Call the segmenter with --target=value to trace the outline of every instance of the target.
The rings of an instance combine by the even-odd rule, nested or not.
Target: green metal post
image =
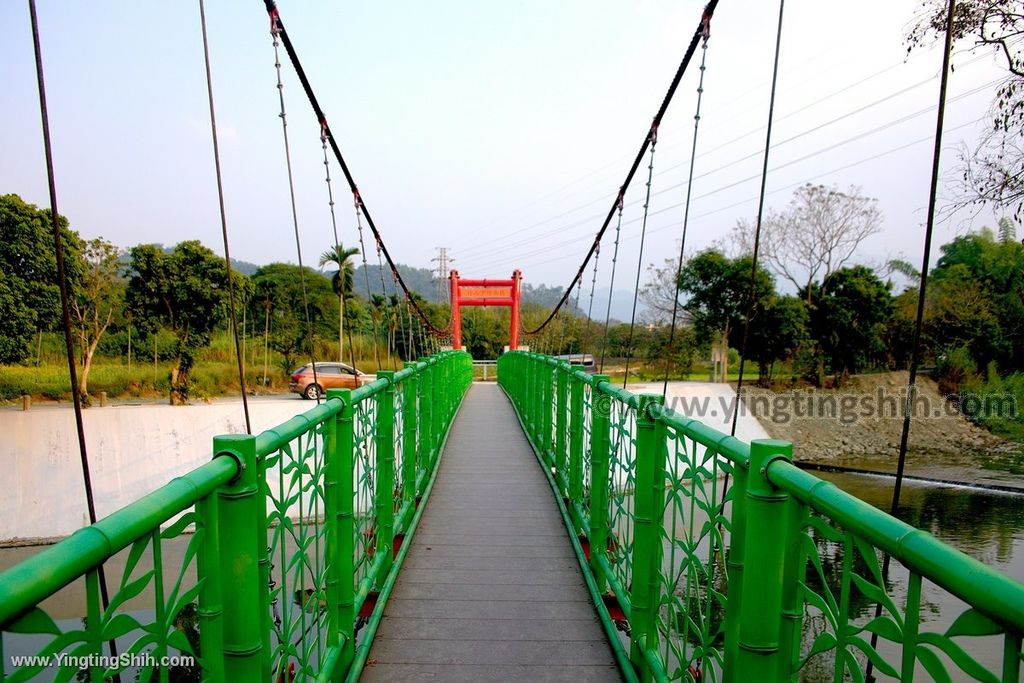
[[[436,463],[440,450],[440,440],[443,433],[444,415],[444,406],[443,402],[445,390],[443,375],[443,356],[442,354],[432,368],[432,377],[433,399],[435,406],[432,410],[432,418],[433,422],[431,430],[432,438],[432,449],[431,468]]]
[[[550,466],[554,463],[552,435],[553,425],[553,412],[552,407],[554,402],[553,377],[553,365],[549,364],[546,359],[542,359],[540,364],[541,396],[538,408],[541,412],[540,420],[541,430],[541,445],[546,464]]]
[[[756,440],[751,443],[750,468],[746,494],[745,564],[758,570],[743,572],[742,585],[743,597],[739,613],[736,671],[731,675],[734,681],[758,680],[767,683],[788,680],[791,651],[782,646],[784,580],[786,573],[785,563],[793,530],[789,526],[794,514],[791,508],[795,504],[788,494],[774,487],[767,479],[767,471],[772,461],[779,459],[792,460],[792,444],[784,441]]]
[[[414,362],[405,362],[405,368],[413,368],[414,372],[404,380],[402,388],[403,396],[403,435],[403,473],[402,477],[403,485],[403,501],[408,504],[407,517],[401,521],[402,532],[407,532],[409,522],[415,509],[415,500],[418,494],[416,484],[418,469],[417,450],[417,441],[418,429],[417,421],[419,408],[418,391],[418,371],[419,364]]]
[[[345,580],[341,572],[340,526],[342,522],[340,511],[341,499],[343,495],[339,488],[341,457],[339,450],[339,420],[337,415],[325,423],[324,452],[324,462],[325,542],[327,630],[327,643],[329,647],[340,648],[345,644],[345,639],[340,600],[341,583]],[[330,389],[327,394],[329,400],[341,400],[340,390]],[[342,668],[338,665],[332,673],[331,681],[341,681]]]
[[[747,494],[749,461],[734,466],[732,481],[732,509],[728,551],[726,555],[726,566],[728,581],[727,603],[724,624],[723,683],[744,683],[736,677],[738,654],[739,624],[742,608],[744,565],[745,567],[745,541],[747,537]],[[723,497],[729,492],[723,490]]]
[[[524,376],[524,389],[521,400],[522,402],[521,408],[526,427],[527,435],[530,440],[536,443],[536,432],[534,424],[534,419],[533,402],[532,398],[535,394],[534,389],[534,382],[535,364],[532,360],[532,354],[528,353],[524,358],[522,371]]]
[[[569,486],[568,497],[572,503],[577,503],[582,500],[583,479],[583,450],[584,382],[574,375],[569,378],[570,385],[569,418],[569,453],[568,482]],[[569,505],[570,510],[575,511],[575,506]]]
[[[590,566],[599,591],[603,593],[608,589],[599,558],[607,558],[608,534],[609,457],[610,451],[609,424],[611,399],[600,390],[601,383],[609,381],[608,375],[596,375],[592,377],[591,410],[591,428],[590,437],[591,457],[590,461],[591,475],[590,504]]]
[[[569,496],[568,481],[566,466],[568,446],[566,442],[566,424],[569,412],[568,399],[568,364],[559,362],[554,368],[556,379],[555,426],[555,440],[554,463],[556,473],[556,483],[561,487],[558,475],[565,478],[566,488],[561,491],[563,497]]]
[[[787,532],[784,562],[782,605],[782,627],[780,648],[783,654],[779,661],[786,663],[787,669],[783,674],[782,679],[789,680],[792,672],[798,672],[801,659],[801,637],[804,612],[803,596],[800,587],[806,580],[806,563],[801,545],[801,532],[808,514],[808,507],[794,500],[791,504],[786,505],[788,516],[785,525]]]
[[[445,432],[444,428],[449,422],[452,411],[452,397],[453,393],[452,388],[453,384],[452,373],[452,354],[446,354],[442,361],[443,381],[443,404],[445,408],[442,425],[441,433]]]
[[[343,406],[334,419],[334,448],[328,451],[328,486],[332,477],[336,483],[333,495],[329,487],[325,494],[336,499],[336,522],[333,547],[328,550],[331,564],[336,565],[337,569],[329,578],[337,577],[337,608],[336,615],[342,650],[337,670],[345,672],[355,657],[355,572],[354,563],[355,541],[355,499],[354,476],[355,445],[354,438],[354,407],[349,389],[328,390],[328,399],[339,398]],[[337,554],[330,554],[332,549],[336,549]]]
[[[654,650],[657,646],[657,616],[660,589],[658,578],[661,566],[663,523],[665,468],[667,453],[664,425],[655,418],[664,398],[658,395],[644,394],[639,396],[636,421],[636,451],[635,460],[636,482],[632,576],[630,633],[631,643],[630,657],[641,681],[652,681],[652,674],[645,660],[644,649]]]
[[[268,591],[266,585],[260,585],[259,555],[259,534],[266,543],[266,531],[260,529],[260,520],[265,519],[265,503],[260,493],[257,478],[260,472],[256,461],[255,436],[239,434],[213,437],[214,456],[231,456],[238,461],[240,469],[238,477],[217,492],[218,530],[221,552],[221,585],[231,587],[223,593],[224,672],[226,681],[246,681],[268,680],[270,673],[264,670],[264,648],[261,613],[261,593]]]
[[[196,507],[197,514],[202,521],[204,535],[201,549],[197,557],[197,576],[203,581],[198,600],[200,647],[204,655],[202,659],[204,680],[222,683],[225,679],[224,664],[223,600],[221,583],[220,542],[218,519],[218,496],[213,494],[197,502]]]
[[[386,379],[388,383],[386,388],[376,395],[377,407],[377,422],[375,434],[376,444],[377,471],[375,498],[376,503],[377,537],[375,554],[384,556],[378,580],[378,589],[390,572],[393,560],[394,536],[394,494],[395,482],[394,459],[394,406],[395,388],[393,382],[394,371],[378,371],[377,377]]]
[[[421,400],[420,404],[421,414],[419,422],[420,430],[420,457],[424,467],[429,470],[432,464],[433,437],[432,432],[432,415],[434,401],[432,375],[433,362],[428,358],[421,359],[422,367],[419,384]]]

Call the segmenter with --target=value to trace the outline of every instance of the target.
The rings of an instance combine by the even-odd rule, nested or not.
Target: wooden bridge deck
[[[473,384],[452,428],[433,490],[375,638],[362,681],[621,681],[614,657],[588,593],[551,490],[508,400],[494,384]]]

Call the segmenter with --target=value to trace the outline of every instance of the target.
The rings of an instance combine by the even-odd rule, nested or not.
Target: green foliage
[[[31,355],[31,340],[35,329],[51,330],[60,328],[61,307],[53,233],[50,212],[24,202],[17,194],[0,195],[0,340],[0,362],[7,363],[23,362]],[[77,234],[68,229],[67,218],[58,217],[64,249],[67,279],[73,293],[80,276],[80,241]]]
[[[938,357],[934,373],[938,386],[939,391],[944,395],[954,395],[959,394],[962,385],[975,374],[975,363],[968,348],[964,346],[958,346],[950,349]]]
[[[822,351],[830,369],[837,379],[868,366],[872,360],[883,356],[885,348],[883,337],[884,326],[892,307],[890,284],[883,282],[869,267],[855,266],[835,271],[820,287],[813,286],[813,299],[816,303],[810,312],[810,328]]]
[[[679,290],[685,301],[684,308],[691,316],[698,339],[705,342],[722,335],[731,346],[740,346],[743,323],[752,300],[754,310],[764,307],[774,296],[774,280],[768,271],[759,266],[751,286],[752,259],[746,255],[733,259],[716,250],[705,250],[691,258],[682,269],[679,278]]]
[[[130,251],[130,277],[127,290],[127,303],[137,325],[150,331],[161,325],[173,330],[177,339],[177,366],[171,370],[171,404],[187,402],[189,393],[189,374],[199,351],[209,345],[212,331],[223,320],[228,298],[228,280],[225,265],[212,251],[196,240],[178,243],[169,254],[155,245],[138,245]],[[235,273],[238,289],[242,289],[245,276]]]
[[[1006,371],[1017,372],[1024,370],[1024,245],[1008,239],[997,240],[990,230],[958,237],[941,247],[942,254],[934,271],[934,278],[939,288],[937,297],[931,297],[929,314],[942,323],[933,333],[937,337],[952,330],[960,341],[968,344],[979,368],[983,368],[993,361]],[[1004,227],[1002,236],[1010,236]]]
[[[17,281],[0,269],[0,363],[17,363],[23,361],[30,356],[35,323],[35,314],[25,303],[21,294],[23,289]]]
[[[783,296],[771,298],[751,321],[748,345],[752,357],[757,360],[759,369],[759,380],[762,385],[770,384],[776,362],[790,360],[797,350],[807,339],[809,318],[807,308],[803,300],[794,296]]]
[[[270,347],[281,354],[285,373],[294,369],[298,356],[312,354],[314,347],[314,340],[319,337],[332,336],[337,325],[336,299],[329,280],[308,266],[302,270],[294,264],[274,263],[260,268],[252,277],[254,292],[249,304],[252,315],[265,322],[265,329]],[[307,308],[309,317],[308,325],[306,316]]]
[[[965,405],[973,404],[976,409],[970,416],[974,421],[990,430],[994,433],[1024,443],[1024,373],[1014,373],[1001,378],[994,365],[989,368],[985,380],[977,376],[968,377],[961,388],[961,396]]]
[[[462,336],[463,344],[468,352],[476,359],[483,359],[488,360],[498,358],[508,343],[509,331],[509,313],[505,309],[481,308],[464,308],[462,312]]]

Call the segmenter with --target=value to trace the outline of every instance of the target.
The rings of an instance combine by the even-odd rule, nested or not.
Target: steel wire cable
[[[319,405],[321,399],[321,393],[315,358],[315,335],[312,328],[301,248],[292,166],[291,162],[289,138],[287,128],[287,117],[283,89],[284,91],[279,54],[278,32],[272,21],[271,31],[275,60],[275,67],[280,107],[279,119],[281,119],[293,226],[299,270],[300,282],[306,326],[306,333],[310,341],[310,360],[316,392],[316,400]]]
[[[621,198],[627,190],[646,153],[676,91],[683,75],[690,62],[702,35],[707,18],[712,16],[719,0],[710,0],[703,12],[701,20],[685,52],[682,60],[655,116],[646,134],[639,150],[619,190],[618,197]],[[573,288],[580,279],[610,223],[621,200],[617,199],[612,205],[579,268],[551,313],[540,325],[529,333],[539,332],[552,320],[568,299]]]
[[[889,513],[898,520],[900,498],[905,468],[912,414],[917,389],[916,382],[921,353],[920,349],[927,290],[931,248],[937,201],[937,189],[940,172],[940,161],[947,88],[950,69],[950,57],[955,16],[955,0],[949,0],[947,10],[942,71],[936,120],[927,217],[914,330],[911,351],[911,359],[896,473]],[[884,553],[882,575],[887,578],[891,559],[890,553]],[[866,680],[875,681],[870,661],[866,673]],[[880,600],[876,603],[875,614],[876,619],[881,615],[883,607]],[[877,645],[878,635],[872,632],[871,645],[872,649]]]
[[[655,128],[652,132],[645,200],[643,207],[643,216],[634,293],[629,331],[627,339],[625,368],[623,380],[623,389],[626,385],[628,380],[630,362],[632,357],[632,352],[637,306],[639,295],[640,281],[643,269],[643,255],[651,193],[657,136],[657,132]]]
[[[609,289],[604,326],[602,337],[600,364],[601,372],[604,373],[608,337],[610,321],[610,313],[611,309],[620,240],[623,212],[622,200],[621,196],[618,208],[618,217],[616,225],[611,270]]]
[[[252,434],[252,430],[247,396],[243,357],[240,344],[236,308],[236,293],[231,263],[219,148],[212,79],[212,73],[206,22],[204,0],[199,0],[200,22],[202,35],[206,78],[217,189],[224,250],[224,257],[228,288],[230,317],[243,409],[246,428],[246,434]]]
[[[330,146],[352,192],[354,200],[366,219],[367,225],[380,245],[381,251],[395,278],[420,318],[431,330],[440,333],[444,332],[432,323],[412,297],[412,294],[401,276],[359,191],[352,174],[342,154],[328,122],[302,66],[292,42],[282,21],[274,0],[264,0],[264,4],[271,22],[272,30],[275,35],[279,35],[319,124],[327,136]]]
[[[662,391],[662,399],[666,399],[669,374],[669,361],[672,357],[679,306],[680,282],[684,260],[689,218],[693,176],[696,158],[696,154],[704,86],[704,79],[706,71],[706,61],[708,41],[710,37],[710,26],[706,29],[702,46],[702,56],[699,71],[700,75],[698,84],[696,108],[694,118],[694,128],[682,229],[678,259],[674,282],[673,305],[667,349],[668,358],[666,360]]]
[[[91,524],[96,524],[97,518],[84,427],[80,389],[76,365],[70,314],[70,299],[63,241],[60,224],[50,130],[38,17],[34,0],[29,0],[30,21],[37,79],[37,84],[50,208],[50,218],[53,237],[58,286],[61,304],[61,318],[79,449],[88,518]],[[108,609],[110,602],[104,567],[101,563],[95,567],[99,584],[101,605],[104,612]],[[116,642],[112,638],[107,643],[112,657],[117,658]],[[115,674],[114,681],[120,681],[119,675]]]

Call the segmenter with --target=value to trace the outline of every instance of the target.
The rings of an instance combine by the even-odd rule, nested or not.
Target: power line
[[[837,142],[771,168],[772,172],[797,164],[851,143],[881,132],[936,110],[936,105],[930,105],[915,112],[889,121],[866,131],[862,131]],[[596,217],[591,216],[556,228],[521,242],[523,244],[535,244],[539,241],[557,235],[563,235],[566,230],[588,223]],[[695,197],[696,201],[760,178],[760,174],[756,173],[715,188]],[[1001,80],[997,79],[967,91],[949,99],[950,103],[962,100],[990,88]],[[583,235],[569,240],[564,240],[555,245],[549,245],[525,255],[544,253],[554,247],[576,243],[587,238]],[[739,161],[750,159],[752,154],[741,159],[695,176],[694,180],[704,179],[714,173],[728,168]],[[685,181],[660,189],[652,194],[656,196],[687,186]],[[799,134],[772,145],[772,149],[800,138],[804,134]],[[682,202],[651,212],[656,215],[670,209],[682,207]],[[469,262],[479,261],[487,257],[481,256],[476,259],[470,258]],[[624,225],[635,223],[640,219],[630,219]],[[911,144],[931,139],[930,135]],[[501,251],[505,251],[515,245],[505,245]],[[855,163],[829,173],[857,165]],[[638,202],[634,201],[625,205],[630,207]],[[694,218],[699,218],[710,214],[700,214]],[[896,149],[902,149],[911,145],[907,144]],[[872,158],[888,154],[885,152]]]
[[[770,196],[797,187],[804,184],[895,153],[934,139],[934,135],[928,135],[904,144],[890,148],[884,151],[803,179],[785,186],[766,192]],[[707,217],[757,200],[756,194],[737,202],[692,217],[693,220]],[[509,261],[523,265],[538,266],[574,258],[573,254],[565,253],[555,257],[538,261],[522,261],[522,259],[514,259]],[[982,117],[946,130],[949,133],[972,126],[987,120],[987,117]],[[685,202],[679,202],[651,212],[651,216],[659,215],[684,206]],[[652,234],[676,227],[677,223],[673,221],[647,231]],[[588,237],[584,234],[560,244],[577,244]],[[546,247],[530,252],[530,256],[550,253],[551,249]],[[639,222],[639,217],[624,222],[623,226]],[[622,242],[638,239],[637,235],[622,238]],[[755,179],[760,176],[755,176],[747,180]],[[776,169],[769,169],[769,174]],[[706,195],[700,195],[697,199]]]
[[[494,242],[500,242],[509,238],[571,214],[582,209],[604,201],[606,194],[524,227],[506,232],[502,235],[490,240],[461,248],[464,255],[483,249],[494,249]],[[776,119],[778,121],[785,120],[847,92],[903,65],[902,61],[834,91]],[[859,113],[911,91],[933,82],[938,76],[932,76],[876,100],[811,129],[805,131],[794,137],[800,137]],[[760,126],[702,152],[696,158],[702,158],[754,134],[764,130],[765,126]],[[696,177],[699,179],[744,160],[758,157],[760,150]],[[666,167],[654,175],[659,176],[686,165],[686,161]],[[974,64],[988,56],[980,55],[964,63],[961,68]],[[974,93],[1001,81],[997,80],[971,91]],[[791,138],[775,144],[780,145],[790,142],[796,138]],[[670,190],[680,185],[675,185],[663,189],[662,191]],[[575,181],[563,187],[567,187],[579,181]],[[935,110],[933,105],[927,111]],[[610,164],[601,168],[609,168]]]

